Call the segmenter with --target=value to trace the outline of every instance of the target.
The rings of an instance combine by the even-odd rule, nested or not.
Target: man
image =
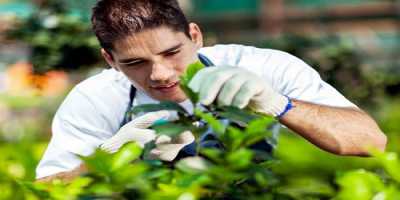
[[[168,138],[156,138],[153,130],[147,129],[155,120],[172,118],[165,112],[152,113],[134,119],[129,124],[122,126],[130,119],[124,118],[126,110],[131,106],[167,100],[178,102],[190,111],[191,106],[185,95],[179,87],[179,77],[185,70],[188,65],[200,59],[203,63],[216,66],[206,68],[199,72],[189,85],[194,91],[199,92],[201,102],[206,105],[215,102],[221,105],[232,105],[240,108],[249,107],[255,111],[275,117],[284,125],[322,149],[340,155],[368,155],[367,147],[373,147],[384,151],[386,143],[386,137],[371,118],[320,78],[319,74],[301,60],[284,52],[268,49],[261,49],[238,45],[220,45],[203,48],[203,39],[199,26],[193,23],[188,23],[176,0],[100,0],[94,8],[92,17],[93,29],[102,47],[101,53],[112,69],[107,70],[82,82],[71,91],[55,115],[52,127],[53,135],[50,143],[37,169],[37,179],[50,180],[54,178],[69,178],[79,174],[86,169],[75,155],[89,155],[98,146],[112,153],[126,142],[135,141],[142,145],[151,140],[156,140],[160,143],[172,143]],[[154,156],[164,160],[172,160],[180,149],[195,139],[187,132],[181,135],[179,144],[170,144],[175,148],[172,153],[166,148],[154,149]]]

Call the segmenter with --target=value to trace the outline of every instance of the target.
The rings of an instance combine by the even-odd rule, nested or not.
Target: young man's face
[[[183,32],[176,32],[169,28],[164,26],[157,28],[144,30],[131,36],[125,38],[114,43],[114,49],[110,55],[103,50],[102,52],[104,57],[111,66],[125,74],[134,85],[143,90],[149,95],[154,98],[161,101],[166,100],[178,102],[182,102],[187,98],[179,86],[179,76],[183,74],[188,65],[198,60],[197,54],[197,50],[202,47],[202,35],[196,24],[190,24],[190,34],[192,38],[188,38]]]

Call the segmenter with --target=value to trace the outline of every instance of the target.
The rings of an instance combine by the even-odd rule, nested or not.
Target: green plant
[[[339,176],[336,181],[340,187],[340,190],[334,200],[343,200],[352,199],[357,200],[372,199],[376,199],[395,200],[399,198],[400,194],[400,160],[396,153],[386,153],[374,152],[375,156],[377,157],[378,161],[384,170],[375,173],[361,169],[347,172]]]
[[[89,22],[81,17],[70,13],[66,7],[66,2],[60,1],[46,1],[47,3],[42,4],[33,14],[26,19],[21,19],[15,28],[11,30],[7,34],[9,38],[22,41],[29,45],[32,50],[30,60],[34,66],[35,72],[43,73],[53,69],[74,70],[93,65],[99,63],[100,57],[98,52],[99,46],[96,38],[91,31]]]
[[[335,35],[327,35],[319,37],[309,37],[293,35],[288,34],[276,39],[267,40],[260,47],[279,49],[292,54],[302,59],[320,73],[322,79],[333,86],[345,96],[359,105],[363,107],[367,107],[372,110],[378,105],[384,96],[386,91],[390,91],[392,95],[396,93],[396,88],[398,94],[398,86],[400,82],[399,75],[399,71],[395,63],[382,66],[370,66],[370,60],[365,59],[366,55],[354,43],[351,39],[346,38]]]
[[[274,123],[274,119],[230,107],[219,107],[215,105],[204,107],[198,106],[195,93],[188,93],[189,99],[194,99],[195,111],[192,116],[176,103],[166,102],[133,108],[135,113],[162,110],[172,110],[178,113],[180,119],[172,123],[158,123],[152,127],[160,134],[165,134],[173,137],[185,130],[191,130],[197,138],[205,130],[211,129],[223,144],[224,149],[206,148],[197,145],[197,155],[181,159],[171,163],[157,160],[148,160],[146,155],[154,144],[149,144],[142,148],[133,143],[127,144],[115,154],[109,154],[98,150],[91,156],[81,158],[89,168],[89,172],[69,183],[57,180],[47,184],[31,183],[28,178],[22,179],[16,177],[18,170],[11,170],[14,163],[19,163],[23,166],[32,166],[32,161],[18,160],[30,155],[28,151],[34,149],[25,143],[15,147],[23,150],[12,153],[12,145],[8,145],[0,151],[19,158],[12,162],[3,161],[9,166],[0,170],[1,177],[0,184],[4,190],[5,199],[12,197],[23,199],[176,199],[267,199],[290,200],[317,199],[354,199],[358,200],[369,199],[396,199],[399,193],[399,172],[400,165],[397,153],[374,153],[374,158],[345,158],[328,154],[309,144],[304,140],[287,133],[282,134],[275,153],[261,152],[250,148],[255,142],[266,139],[270,143],[276,142],[267,128]],[[199,64],[191,66],[182,79],[184,88],[196,72],[203,67]],[[32,167],[26,167],[28,171],[32,172]]]
[[[197,144],[197,156],[180,159],[172,163],[163,163],[157,160],[148,160],[146,156],[155,143],[147,144],[143,149],[133,143],[125,145],[119,152],[111,155],[98,150],[91,156],[82,158],[89,169],[89,173],[69,184],[56,181],[52,183],[50,187],[40,184],[23,183],[28,188],[41,198],[62,199],[89,196],[95,198],[126,199],[134,198],[143,199],[206,199],[210,198],[217,199],[231,198],[236,199],[258,198],[278,195],[273,186],[279,183],[270,169],[275,161],[269,152],[258,151],[250,148],[253,144],[265,139],[271,143],[275,142],[271,133],[267,128],[273,123],[274,119],[258,115],[232,107],[218,107],[214,105],[203,107],[196,106],[194,116],[190,114],[177,104],[172,102],[164,102],[156,105],[145,105],[134,108],[133,113],[163,110],[172,110],[177,112],[180,119],[172,123],[157,124],[152,126],[159,134],[168,135],[172,137],[176,136],[184,130],[191,130],[197,138],[206,130],[212,130],[223,144],[223,149],[201,147]],[[190,66],[187,72],[181,79],[186,92],[190,90],[186,85],[197,71],[201,69],[202,65],[198,63]],[[196,93],[187,93],[196,105]],[[220,123],[220,118],[229,119],[229,124]],[[203,125],[197,125],[204,121]]]

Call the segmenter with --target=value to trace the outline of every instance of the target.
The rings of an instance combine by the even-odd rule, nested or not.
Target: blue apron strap
[[[130,92],[129,96],[130,98],[129,102],[128,107],[125,112],[123,120],[120,124],[120,128],[132,120],[132,117],[129,111],[131,110],[133,106],[133,102],[136,95],[136,89],[132,84],[130,88]],[[206,66],[208,67],[210,66],[214,66],[214,65],[207,57],[202,54],[199,53],[198,56],[199,60]]]
[[[207,57],[202,54],[199,53],[198,56],[199,59],[201,63],[202,63],[207,67],[214,66],[213,62],[207,58]]]
[[[129,102],[128,107],[125,112],[123,120],[120,124],[120,128],[132,120],[132,115],[130,114],[130,110],[131,110],[133,105],[133,101],[136,95],[136,89],[132,84],[130,87],[130,91],[129,95],[130,99]]]

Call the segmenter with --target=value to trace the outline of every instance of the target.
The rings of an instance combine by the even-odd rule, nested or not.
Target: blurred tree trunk
[[[284,0],[264,0],[262,4],[261,19],[261,25],[262,31],[266,33],[269,36],[278,36],[282,34],[284,30],[285,13],[285,9]]]

